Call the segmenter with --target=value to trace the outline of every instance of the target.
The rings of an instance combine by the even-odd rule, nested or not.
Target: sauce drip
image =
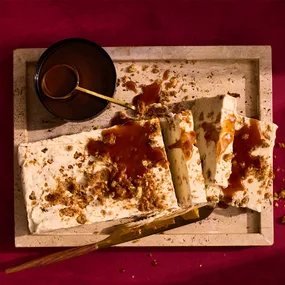
[[[87,144],[87,150],[89,154],[95,156],[96,154],[101,155],[107,155],[111,158],[112,162],[117,163],[119,168],[129,177],[134,179],[139,176],[143,176],[147,172],[148,168],[159,164],[165,168],[168,164],[165,154],[162,148],[158,147],[152,147],[150,144],[150,136],[156,132],[156,126],[152,125],[148,122],[143,125],[133,121],[134,122],[128,122],[124,125],[117,126],[111,129],[102,131],[103,141],[96,141],[91,138]],[[142,161],[149,161],[148,165],[143,165]]]
[[[250,125],[244,125],[240,130],[236,131],[234,138],[233,148],[233,152],[235,156],[232,161],[232,172],[229,179],[229,186],[223,189],[224,194],[226,199],[230,200],[235,192],[239,191],[243,191],[246,189],[241,181],[245,179],[247,171],[251,167],[257,171],[259,171],[261,166],[261,158],[257,156],[252,156],[251,153],[255,148],[262,146],[263,142],[258,126],[258,121],[254,119],[250,119]]]
[[[232,115],[226,120],[224,122],[220,136],[217,146],[217,153],[219,157],[224,153],[228,146],[232,143],[234,139],[235,129],[235,123],[236,119],[234,115]]]
[[[206,141],[212,141],[216,144],[217,158],[218,158],[224,153],[228,146],[232,143],[234,139],[235,127],[235,120],[236,120],[234,115],[228,117],[228,119],[224,121],[224,123],[220,132],[219,133],[216,127],[213,123],[203,122],[202,125],[203,130],[204,129],[205,133],[204,137]]]
[[[183,152],[186,159],[186,160],[190,160],[191,156],[192,158],[193,150],[193,144],[195,144],[196,140],[196,135],[194,131],[186,132],[183,130],[182,129],[180,139],[176,142],[168,147],[168,149],[181,148]]]
[[[160,99],[161,88],[161,84],[157,82],[153,82],[152,84],[148,85],[142,87],[142,93],[134,97],[133,102],[134,105],[137,106],[139,101],[143,102],[145,105],[149,105],[154,103],[158,103]]]
[[[63,64],[59,65],[55,65],[48,70],[45,74],[42,81],[42,89],[45,94],[54,97],[63,97],[67,95],[72,92],[75,88],[77,84],[77,80],[78,80],[76,73],[69,67],[66,65]]]
[[[125,84],[125,85],[127,89],[132,91],[136,93],[138,92],[137,89],[136,83],[133,81],[127,81]]]
[[[170,70],[165,70],[163,74],[163,80],[168,80],[169,76]]]

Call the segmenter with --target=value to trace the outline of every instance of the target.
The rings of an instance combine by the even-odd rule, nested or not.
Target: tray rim
[[[269,119],[272,123],[272,71],[271,46],[135,46],[125,46],[123,47],[104,47],[114,61],[134,61],[139,60],[143,61],[152,60],[181,60],[181,54],[188,54],[182,59],[189,60],[254,60],[258,61],[259,75],[259,94],[258,111],[260,120]],[[152,237],[147,237],[134,243],[130,242],[119,245],[122,246],[209,246],[234,246],[257,245],[273,245],[274,237],[273,204],[266,208],[267,213],[261,212],[260,217],[260,233],[230,234],[157,234],[154,242]],[[21,139],[27,139],[27,121],[19,121],[19,113],[26,113],[26,108],[18,106],[26,106],[26,96],[22,96],[26,91],[26,66],[27,62],[36,62],[46,48],[24,48],[13,50],[14,85],[13,83],[14,101],[13,115],[14,119],[14,189],[16,189],[16,177],[18,169],[17,156],[17,141],[21,136]],[[19,237],[15,237],[15,247],[33,247],[33,242],[40,238],[53,236],[51,235],[27,235]],[[57,242],[56,246],[67,246],[66,242],[75,235],[57,236]],[[261,107],[263,101],[270,104],[270,111],[266,113]],[[179,58],[170,54],[174,47],[177,51]],[[88,243],[88,238],[92,234],[85,234],[86,240],[84,244]],[[73,243],[68,246],[78,246],[82,243]],[[17,220],[15,214],[15,228],[17,228]],[[45,247],[55,246],[52,242]],[[16,87],[15,82],[17,78],[17,86],[21,85],[21,88]],[[268,191],[272,193],[273,186]],[[196,237],[200,235],[200,239]],[[185,240],[182,242],[178,240]]]

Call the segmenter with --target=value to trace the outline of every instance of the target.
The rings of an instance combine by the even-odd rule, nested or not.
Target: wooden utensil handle
[[[72,248],[62,251],[58,252],[39,258],[14,267],[10,268],[5,271],[7,274],[16,272],[32,268],[46,265],[54,263],[68,259],[88,253],[94,251],[98,249],[98,245],[96,244],[90,244],[92,245],[88,245],[80,247]]]

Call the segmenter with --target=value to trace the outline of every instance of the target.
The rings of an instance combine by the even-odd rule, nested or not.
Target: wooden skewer
[[[101,249],[106,248],[111,246],[140,238],[164,231],[173,228],[177,227],[197,221],[197,219],[192,220],[185,219],[181,217],[190,211],[190,209],[179,212],[180,213],[175,214],[175,213],[171,215],[166,218],[159,218],[149,223],[131,227],[124,225],[120,227],[113,232],[105,239],[97,243],[73,248],[68,249],[58,252],[42,257],[32,260],[20,265],[5,270],[6,274],[14,273],[20,271],[42,266],[58,262],[69,259],[74,257],[79,256]],[[213,212],[214,206],[208,203],[204,203],[197,206],[191,207],[191,212],[192,210],[207,206],[211,206],[204,215],[199,218],[198,221],[207,217]],[[173,219],[176,218],[180,218],[180,222]],[[136,224],[135,222],[131,224]]]
[[[72,248],[62,251],[51,254],[37,259],[32,260],[20,265],[10,268],[4,271],[8,274],[36,267],[47,265],[53,263],[59,262],[67,259],[82,255],[89,253],[98,249],[98,244],[90,244],[92,245],[88,245],[80,247]]]

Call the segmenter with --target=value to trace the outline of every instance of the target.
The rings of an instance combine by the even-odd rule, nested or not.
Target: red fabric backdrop
[[[46,47],[56,41],[69,37],[84,37],[95,41],[103,46],[154,45],[271,45],[273,54],[273,74],[274,120],[279,126],[277,142],[285,142],[285,133],[282,123],[285,111],[284,91],[285,87],[285,0],[273,1],[237,1],[231,0],[225,1],[183,1],[179,0],[167,1],[157,1],[113,0],[97,1],[55,0],[51,1],[7,0],[0,0],[0,131],[1,166],[0,207],[0,284],[77,284],[208,284],[285,284],[284,270],[285,262],[285,225],[281,224],[280,219],[285,212],[282,202],[275,210],[275,243],[273,247],[181,248],[151,248],[111,249],[91,254],[50,266],[7,276],[2,272],[6,267],[41,254],[51,253],[54,249],[15,249],[13,245],[13,164],[12,71],[13,67],[12,56],[13,49],[29,47]],[[284,150],[276,149],[275,167],[285,168]],[[284,173],[280,172],[276,176],[274,188],[278,192],[282,186]],[[151,265],[152,259],[156,259],[159,264],[155,267]],[[120,268],[126,268],[124,275],[119,273]],[[147,256],[151,251],[153,258]]]

